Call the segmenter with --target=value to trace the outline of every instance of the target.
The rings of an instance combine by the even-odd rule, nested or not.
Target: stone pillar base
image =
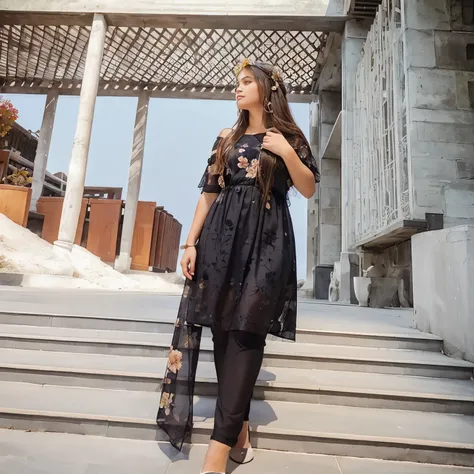
[[[53,245],[53,250],[59,254],[60,253],[64,255],[67,253],[68,254],[70,253],[73,247],[73,244],[69,242],[61,240],[56,240]]]
[[[68,276],[72,277],[74,272],[74,268],[71,255],[73,244],[59,240],[54,242],[53,247],[53,254],[58,257],[61,262],[61,274],[64,276]]]
[[[121,253],[116,259],[114,267],[116,271],[123,273],[129,273],[130,271],[132,259],[127,253]]]
[[[340,262],[341,264],[341,270],[339,292],[339,301],[341,302],[354,304],[358,303],[354,290],[353,276],[359,276],[359,256],[354,252],[341,252]]]
[[[314,297],[314,289],[313,280],[314,266],[306,277],[304,284],[300,289],[299,287],[298,294],[301,296],[305,298],[313,299]]]

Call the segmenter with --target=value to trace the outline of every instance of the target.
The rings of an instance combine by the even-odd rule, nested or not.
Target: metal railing
[[[22,156],[31,162],[34,162],[38,142],[38,138],[36,134],[26,129],[17,123],[14,123],[9,133],[4,137],[0,137],[0,149],[14,149],[20,152]]]
[[[46,191],[42,195],[60,196],[64,196],[67,182],[54,175],[47,171],[45,173],[45,179],[43,185]],[[20,152],[11,148],[9,158],[9,172],[13,172],[17,168],[27,168],[33,174],[34,163],[28,159],[24,158]]]
[[[354,135],[351,164],[353,181],[349,203],[349,213],[352,229],[350,246],[356,246],[361,242],[381,233],[390,225],[409,217],[410,213],[409,182],[408,184],[406,103],[402,25],[401,0],[383,0],[364,46],[355,81],[355,96],[353,126]]]

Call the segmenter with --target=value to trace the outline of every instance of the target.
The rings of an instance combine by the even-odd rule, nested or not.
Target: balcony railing
[[[400,0],[383,0],[364,46],[355,81],[355,97],[353,123],[354,135],[350,175],[353,179],[348,202],[351,233],[348,244],[352,247],[359,245],[382,233],[410,216],[410,204],[407,157],[407,133],[405,79],[403,60],[404,55],[402,37]]]

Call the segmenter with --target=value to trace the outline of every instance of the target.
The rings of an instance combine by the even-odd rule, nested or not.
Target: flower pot
[[[369,293],[371,284],[371,277],[354,277],[354,291],[357,298],[359,302],[359,306],[366,307],[368,306]]]
[[[9,185],[2,185],[0,187],[0,213],[4,215],[17,224],[26,227],[28,219],[29,210],[31,199],[31,188]]]
[[[41,196],[37,202],[37,212],[44,215],[44,222],[42,232],[42,238],[52,244],[58,239],[59,230],[63,205],[64,201],[64,197],[50,196]],[[85,218],[89,199],[83,197],[82,201],[80,214],[74,242],[77,245],[81,245],[81,241],[83,233]]]

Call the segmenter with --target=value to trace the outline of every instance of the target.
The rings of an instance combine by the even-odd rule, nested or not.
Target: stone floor
[[[0,407],[4,415],[2,427],[18,429],[0,429],[0,474],[198,474],[205,452],[204,439],[179,454],[166,443],[159,443],[155,432],[138,440],[130,421],[153,424],[158,400],[156,368],[164,365],[159,351],[168,344],[170,333],[148,332],[155,322],[173,328],[180,297],[149,293],[9,288],[0,286]],[[312,344],[287,344],[271,341],[266,349],[271,363],[262,370],[262,387],[279,382],[280,398],[262,397],[253,403],[253,423],[259,429],[253,443],[268,450],[258,449],[255,461],[246,466],[228,465],[227,473],[256,474],[264,473],[281,474],[449,474],[474,473],[474,469],[348,457],[344,455],[378,457],[359,441],[363,440],[372,448],[372,440],[384,439],[389,444],[402,438],[410,444],[395,456],[379,456],[388,459],[413,459],[425,462],[426,458],[409,457],[412,446],[440,443],[445,448],[471,446],[474,441],[474,417],[443,413],[447,401],[473,404],[474,383],[464,377],[446,378],[446,374],[426,376],[408,376],[414,371],[450,370],[467,363],[444,357],[436,347],[429,350],[423,344],[437,342],[433,336],[423,335],[414,327],[412,310],[399,309],[381,310],[300,299],[298,321],[299,335],[304,337],[304,331],[330,333],[318,337],[333,339]],[[329,449],[312,451],[338,453],[341,457],[274,451],[270,449],[302,450],[300,437],[288,438],[290,433],[306,434],[318,430],[334,439]],[[326,392],[326,402],[314,401],[313,392],[303,393],[313,399],[303,400],[285,391],[295,377],[305,381],[305,389]],[[213,398],[197,398],[196,414],[202,430],[212,427]],[[120,419],[127,430],[116,438],[97,436],[98,417],[107,421]],[[403,342],[423,337],[420,350],[389,349],[386,345],[390,336]],[[202,359],[198,375],[204,384],[214,383],[215,376],[212,362]],[[68,416],[81,428],[70,432],[85,432],[87,436],[73,434],[44,418],[46,412],[53,422]],[[372,406],[372,398],[381,394],[390,402],[391,406]],[[272,446],[276,431],[284,437],[284,445]],[[357,445],[340,443],[345,438],[358,440],[358,450],[347,451]],[[351,395],[350,405],[346,399],[338,400],[340,394]],[[35,324],[45,315],[49,324]],[[203,355],[210,342],[204,338]],[[414,412],[409,410],[408,402],[416,404]],[[354,339],[354,346],[347,342],[347,334]],[[431,462],[461,463],[437,459]],[[38,427],[55,433],[31,430]],[[401,366],[405,372],[392,371]],[[436,411],[430,404],[436,402]]]
[[[0,311],[32,312],[38,314],[50,313],[55,314],[61,313],[73,315],[95,315],[121,317],[129,317],[133,313],[144,319],[155,319],[158,307],[162,318],[169,318],[174,322],[180,296],[153,293],[115,292],[73,289],[44,289],[5,287],[0,286]],[[323,301],[299,299],[298,312],[298,327],[310,329],[357,331],[409,333],[414,333],[413,311],[409,309],[389,309],[362,308],[353,305],[333,304]],[[137,313],[137,296],[139,300],[140,309]]]
[[[66,434],[27,432],[8,430],[0,430],[0,472],[7,474],[175,474],[198,474],[205,452],[205,446],[195,445],[188,452],[179,453],[167,444],[150,441],[138,441]],[[324,474],[473,474],[474,469],[410,463],[391,462],[368,459],[287,453],[257,450],[255,460],[248,465],[238,466],[230,461],[227,473],[244,474],[313,474],[317,473]]]

